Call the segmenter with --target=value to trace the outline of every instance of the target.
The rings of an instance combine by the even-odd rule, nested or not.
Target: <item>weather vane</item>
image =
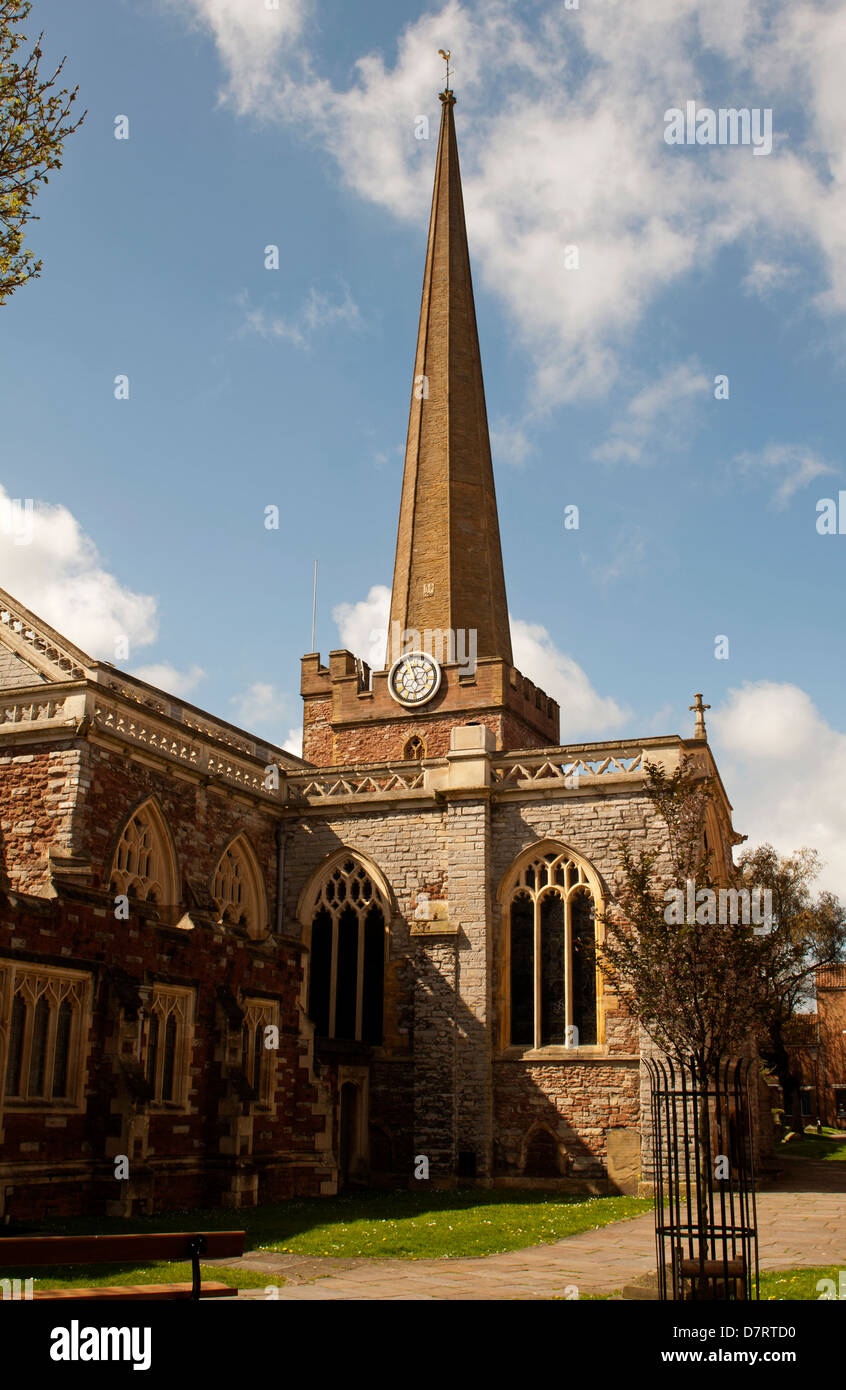
[[[449,50],[439,49],[439,55],[445,60],[446,66],[446,90],[449,90],[450,71],[449,62],[451,55],[451,51]]]

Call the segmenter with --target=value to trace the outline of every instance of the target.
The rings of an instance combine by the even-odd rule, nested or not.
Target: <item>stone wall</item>
[[[582,1060],[564,1051],[514,1056],[515,1049],[500,1050],[503,923],[496,895],[501,880],[520,853],[549,838],[568,847],[594,865],[609,895],[613,892],[618,836],[625,831],[660,850],[661,830],[638,784],[631,788],[586,786],[583,792],[533,798],[514,793],[492,797],[471,792],[443,794],[434,804],[424,801],[306,814],[290,830],[286,920],[292,933],[300,894],[316,868],[342,845],[360,854],[384,875],[395,898],[389,951],[386,1047],[376,1055],[386,1060],[413,1054],[414,1113],[413,1153],[428,1157],[433,1178],[460,1175],[485,1180],[508,1180],[524,1176],[527,1138],[539,1126],[547,1126],[558,1140],[561,1181],[604,1182],[611,1166],[629,1191],[637,1180],[631,1145],[639,1146],[640,1112],[637,1028],[612,995],[605,998],[606,1045]],[[414,928],[417,892],[425,887],[448,903],[447,921],[420,935]],[[407,1100],[403,1099],[403,1121],[394,1113],[390,1089],[371,1090],[371,1122],[395,1134],[408,1119]],[[411,1022],[400,1027],[400,1014]]]

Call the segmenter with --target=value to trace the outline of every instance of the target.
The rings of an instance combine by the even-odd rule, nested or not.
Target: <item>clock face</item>
[[[395,662],[389,674],[388,685],[390,693],[397,702],[407,707],[415,707],[423,704],[433,697],[439,688],[442,674],[439,664],[428,654],[421,652],[407,652]]]

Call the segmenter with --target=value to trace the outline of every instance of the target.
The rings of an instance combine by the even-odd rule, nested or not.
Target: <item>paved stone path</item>
[[[267,1273],[268,1287],[281,1275],[287,1282],[277,1290],[279,1301],[352,1300],[523,1300],[564,1297],[569,1286],[583,1293],[612,1293],[638,1277],[655,1271],[654,1222],[651,1213],[547,1244],[485,1257],[417,1260],[344,1259],[248,1252],[236,1265]],[[761,1269],[832,1264],[846,1266],[846,1164],[803,1164],[800,1172],[798,1167],[757,1196]],[[264,1290],[242,1290],[238,1298],[265,1299]]]

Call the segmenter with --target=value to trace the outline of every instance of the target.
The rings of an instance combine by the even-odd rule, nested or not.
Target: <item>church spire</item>
[[[390,664],[400,653],[394,650],[398,633],[442,630],[465,635],[475,630],[478,657],[496,657],[513,664],[489,437],[454,121],[455,98],[449,85],[440,95],[442,111],[414,373],[392,593],[388,655]]]

